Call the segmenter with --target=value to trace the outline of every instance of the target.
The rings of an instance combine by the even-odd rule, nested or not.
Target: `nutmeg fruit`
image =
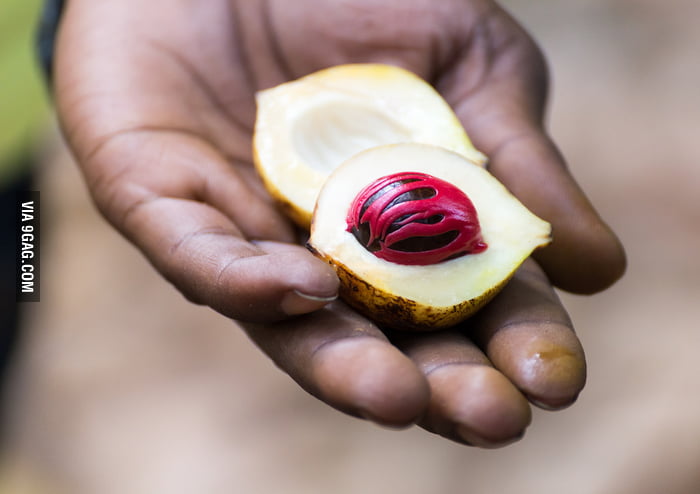
[[[431,145],[409,143],[381,146],[359,153],[345,162],[330,175],[322,189],[315,208],[308,245],[313,253],[333,266],[341,281],[341,297],[355,308],[382,324],[402,329],[429,330],[453,326],[470,316],[495,296],[533,250],[550,242],[551,225],[530,212],[488,171],[459,154]],[[413,190],[424,189],[422,193],[412,195],[401,189],[407,177],[430,177],[424,181],[413,181]]]

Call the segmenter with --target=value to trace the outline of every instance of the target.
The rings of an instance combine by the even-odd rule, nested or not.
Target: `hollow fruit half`
[[[271,194],[300,226],[308,228],[318,194],[328,175],[343,162],[358,152],[381,145],[405,142],[416,142],[436,145],[464,155],[481,164],[486,158],[473,147],[461,124],[449,106],[429,84],[407,70],[383,64],[352,64],[333,67],[257,93],[257,115],[253,142],[254,160],[258,171]]]
[[[505,284],[533,250],[550,242],[551,225],[530,212],[495,178],[485,169],[457,153],[431,145],[410,143],[382,146],[361,152],[347,160],[330,175],[322,189],[315,208],[308,245],[312,252],[332,265],[341,279],[341,297],[348,303],[374,320],[392,327],[419,330],[437,329],[452,326],[467,318],[489,301]]]

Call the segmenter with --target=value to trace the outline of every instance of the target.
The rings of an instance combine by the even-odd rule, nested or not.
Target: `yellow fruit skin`
[[[341,262],[324,255],[315,249],[312,245],[306,244],[310,251],[333,267],[340,281],[340,298],[359,312],[381,325],[396,329],[416,331],[430,331],[448,328],[454,326],[467,319],[490,301],[507,283],[512,277],[514,272],[501,282],[476,298],[448,307],[435,307],[389,293],[373,285],[359,277]]]
[[[311,228],[312,213],[304,209],[297,206],[286,198],[286,195],[282,193],[272,180],[268,177],[265,169],[260,163],[260,159],[256,148],[254,146],[253,151],[253,161],[257,171],[266,189],[275,202],[282,213],[299,227],[307,231]]]

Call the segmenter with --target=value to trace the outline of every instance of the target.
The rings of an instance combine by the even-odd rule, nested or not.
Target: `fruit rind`
[[[451,327],[456,325],[475,313],[490,301],[507,283],[512,277],[514,272],[505,278],[502,282],[475,298],[447,307],[436,307],[424,304],[389,293],[362,279],[340,262],[323,256],[311,247],[312,252],[325,260],[335,269],[340,281],[340,297],[351,306],[374,321],[385,326],[404,330],[425,331],[437,330]]]

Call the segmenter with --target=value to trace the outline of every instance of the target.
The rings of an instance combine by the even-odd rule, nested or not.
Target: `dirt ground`
[[[90,205],[74,165],[61,149],[53,151],[42,170],[43,218],[42,303],[31,307],[19,360],[14,369],[6,423],[7,433],[1,494],[353,493],[588,494],[690,494],[700,492],[700,265],[700,138],[700,3],[692,0],[628,0],[572,2],[505,2],[533,33],[550,59],[552,72],[551,129],[578,179],[606,220],[618,231],[627,248],[630,269],[620,284],[591,298],[562,294],[586,349],[589,366],[588,384],[575,406],[560,412],[537,411],[524,440],[501,450],[487,451],[457,446],[419,429],[391,431],[339,414],[307,395],[263,357],[231,322],[202,307],[192,306],[156,275],[146,261],[99,218]]]

